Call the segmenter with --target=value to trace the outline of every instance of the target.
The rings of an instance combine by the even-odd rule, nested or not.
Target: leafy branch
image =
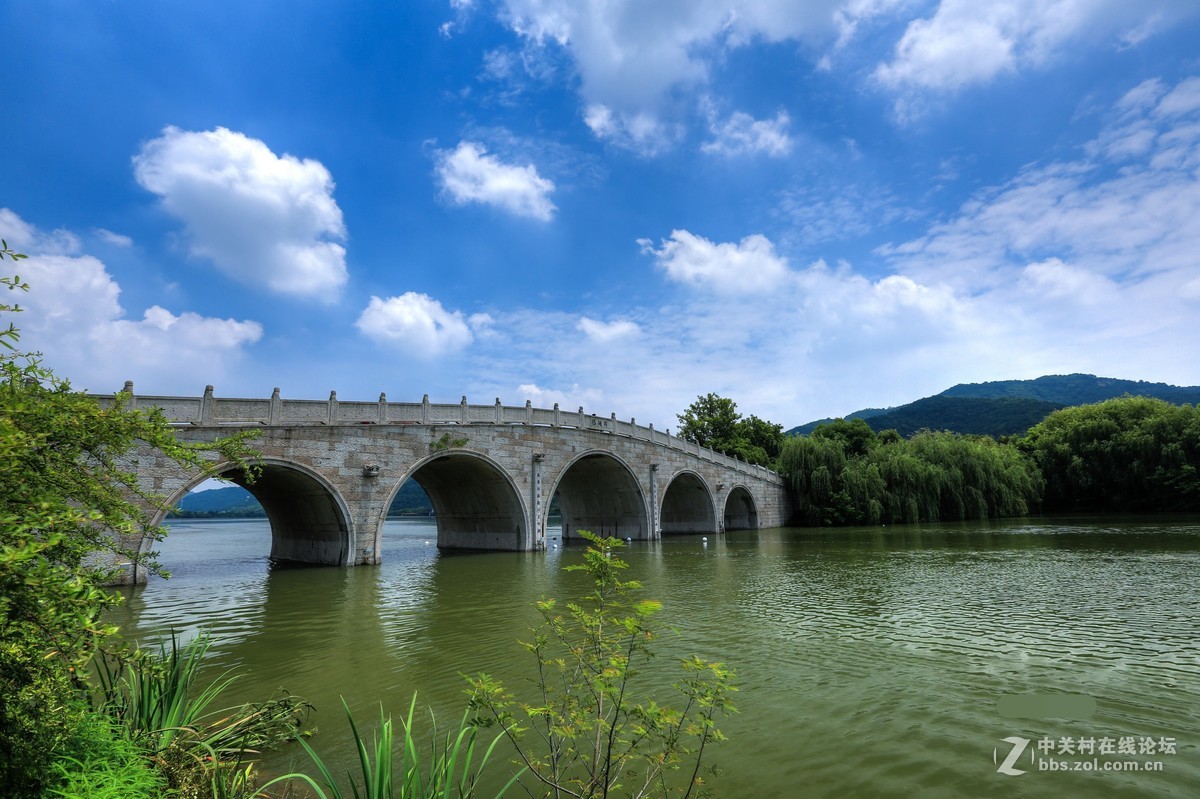
[[[661,704],[651,697],[631,698],[644,666],[654,655],[652,644],[657,637],[651,620],[661,609],[661,602],[632,596],[643,587],[638,581],[620,578],[628,563],[612,555],[624,542],[579,531],[590,542],[582,564],[569,565],[566,570],[585,572],[594,581],[594,590],[578,603],[565,603],[566,613],[559,613],[557,601],[548,598],[536,603],[542,622],[523,645],[536,663],[537,695],[533,701],[518,701],[501,682],[484,673],[468,678],[476,725],[500,727],[514,746],[518,762],[537,780],[547,797],[595,799],[617,793],[631,797],[690,797],[705,789],[703,762],[709,744],[725,739],[715,720],[736,710],[732,701],[734,673],[723,664],[694,656],[682,662],[683,678],[673,686],[684,701],[681,709]]]

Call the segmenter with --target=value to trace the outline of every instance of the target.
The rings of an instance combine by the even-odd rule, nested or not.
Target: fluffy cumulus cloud
[[[674,230],[668,239],[662,240],[659,247],[655,248],[649,239],[638,240],[643,252],[653,256],[658,266],[674,281],[724,292],[742,294],[769,291],[778,285],[788,273],[787,262],[775,252],[774,245],[764,236],[757,234],[748,236],[737,243],[717,243],[683,230]]]
[[[192,255],[210,261],[222,272],[235,280],[276,293],[333,302],[348,279],[343,245],[346,234],[341,211],[333,197],[334,183],[328,170],[318,161],[275,154],[264,142],[224,128],[195,133],[168,126],[161,136],[146,143],[134,160],[135,177],[143,187],[159,196],[165,211],[184,222]]]
[[[463,141],[453,150],[439,152],[436,171],[444,195],[458,205],[477,203],[494,206],[514,215],[548,221],[553,218],[556,208],[549,197],[556,188],[552,181],[540,176],[535,166],[506,164],[494,155],[490,155],[482,145],[475,142]]]
[[[422,293],[408,292],[400,296],[383,299],[373,295],[355,324],[364,335],[380,344],[393,348],[419,358],[431,358],[459,351],[471,344],[475,337],[474,331],[487,330],[492,320],[488,315],[474,315],[468,318],[459,311],[448,311],[436,300]]]
[[[1146,0],[1134,4],[1118,0],[993,0],[984,3],[973,0],[941,0],[931,16],[912,20],[896,45],[892,61],[880,65],[874,75],[884,84],[896,88],[953,90],[992,79],[1000,74],[1026,68],[1035,68],[1061,56],[1073,44],[1107,42],[1112,46],[1136,45],[1183,15],[1194,12],[1195,4],[1173,0]]]
[[[205,317],[191,312],[175,313],[156,305],[145,310],[141,319],[128,319],[119,301],[121,289],[101,261],[89,254],[63,253],[60,245],[73,236],[62,231],[44,234],[7,209],[0,209],[0,236],[30,257],[20,262],[20,276],[31,288],[18,299],[25,310],[13,319],[21,331],[21,349],[41,351],[48,365],[78,387],[101,393],[117,389],[126,378],[162,391],[196,391],[195,374],[204,374],[207,379],[217,379],[242,356],[245,348],[261,339],[263,330],[257,322]]]
[[[657,308],[627,308],[622,319],[607,323],[565,314],[514,310],[499,315],[497,340],[481,347],[473,356],[487,382],[471,389],[472,393],[529,399],[544,406],[553,401],[570,410],[582,405],[589,412],[652,423],[659,429],[676,427],[675,415],[701,394],[713,391],[735,398],[740,411],[795,425],[810,419],[795,417],[801,407],[815,416],[850,412],[846,397],[872,397],[895,405],[912,399],[913,386],[931,393],[944,388],[939,374],[920,372],[927,358],[955,364],[981,356],[976,344],[993,332],[988,318],[978,313],[973,301],[944,286],[926,285],[900,275],[871,280],[843,263],[832,267],[818,262],[788,272],[770,292],[749,294],[688,291]],[[588,348],[549,345],[577,340],[579,331],[586,333]],[[741,243],[725,243],[726,249],[739,250]]]

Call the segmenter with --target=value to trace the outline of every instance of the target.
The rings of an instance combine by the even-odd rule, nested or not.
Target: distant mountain
[[[249,491],[239,486],[231,486],[226,488],[214,489],[192,493],[184,497],[178,507],[184,515],[263,516],[264,512],[258,502]]]
[[[242,518],[265,516],[265,512],[250,492],[238,485],[225,488],[208,490],[187,495],[179,504],[180,516],[201,517],[219,517]],[[423,489],[415,481],[409,480],[402,486],[389,510],[389,516],[406,515],[425,515],[433,509]]]
[[[901,435],[908,436],[922,429],[946,430],[967,434],[984,434],[993,436],[1018,435],[1039,422],[1049,413],[1063,407],[1093,403],[1126,395],[1153,397],[1177,404],[1200,404],[1200,387],[1179,387],[1166,384],[1098,377],[1085,374],[1045,376],[1030,380],[1013,380],[957,385],[937,395],[889,409],[866,409],[848,414],[844,419],[863,418],[873,430],[896,429]],[[807,435],[819,425],[833,420],[824,419],[789,429],[788,434]]]
[[[1001,398],[1010,397],[1035,399],[1067,406],[1093,403],[1127,395],[1153,397],[1177,404],[1200,404],[1200,387],[1179,387],[1167,384],[1098,377],[1094,375],[1078,374],[1045,376],[1030,380],[1013,380],[957,385],[937,395],[947,397]]]

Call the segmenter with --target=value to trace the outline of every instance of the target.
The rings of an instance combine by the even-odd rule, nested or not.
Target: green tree
[[[780,453],[784,436],[782,426],[752,416],[742,419],[733,400],[710,393],[699,397],[682,414],[678,414],[680,437],[712,449],[717,452],[757,465],[773,466]]]
[[[677,415],[679,426],[678,433],[680,437],[720,452],[732,449],[738,437],[737,426],[740,419],[735,401],[713,393],[698,397],[682,414]]]
[[[763,420],[753,414],[739,421],[737,426],[738,444],[737,455],[743,460],[754,464],[774,466],[781,452],[784,438],[782,425]]]
[[[642,587],[636,581],[620,579],[627,564],[612,554],[623,542],[580,531],[590,544],[581,563],[566,568],[588,574],[595,588],[582,602],[566,604],[566,615],[552,598],[537,603],[543,621],[525,647],[534,657],[538,678],[533,700],[519,701],[498,681],[483,673],[471,679],[471,705],[479,714],[478,724],[499,726],[515,746],[519,761],[539,783],[525,786],[531,795],[597,798],[616,794],[631,797],[687,797],[700,794],[704,783],[702,764],[708,745],[724,738],[716,724],[717,716],[732,712],[733,673],[722,664],[692,657],[682,662],[683,678],[675,685],[683,701],[681,708],[634,696],[635,686],[653,652],[651,645],[657,636],[651,622],[661,607],[660,602],[631,596]]]
[[[144,490],[126,464],[126,457],[140,446],[149,446],[200,474],[211,474],[215,460],[250,468],[244,438],[235,436],[209,444],[181,444],[160,412],[129,410],[124,395],[108,406],[74,390],[31,356],[18,351],[19,331],[10,321],[0,333],[0,507],[0,796],[39,796],[51,775],[51,764],[82,719],[78,672],[94,654],[101,641],[116,631],[100,621],[103,610],[119,600],[103,587],[114,575],[91,565],[97,552],[110,551],[129,559],[137,558],[136,546],[124,542],[160,537],[163,531],[151,525],[153,509],[165,508],[164,499]],[[28,289],[18,276],[0,278],[10,292]],[[0,241],[0,259],[22,257]],[[0,313],[14,313],[21,309],[15,304],[0,304]]]
[[[1036,464],[1016,447],[998,443],[989,437],[926,431],[906,440],[893,435],[867,436],[863,430],[865,426],[842,421],[815,429],[812,435],[788,438],[780,459],[780,470],[793,486],[800,522],[812,525],[907,523],[1025,515],[1039,505],[1044,483]]]
[[[1048,510],[1152,511],[1200,509],[1200,409],[1190,405],[1174,405],[1159,399],[1128,396],[1093,404],[1062,409],[1051,414],[1017,443],[1037,461],[1047,481],[1046,504]]]
[[[860,418],[847,419],[839,418],[831,422],[820,425],[814,429],[811,435],[816,438],[835,440],[841,442],[848,457],[863,457],[877,442],[876,434],[866,421]]]

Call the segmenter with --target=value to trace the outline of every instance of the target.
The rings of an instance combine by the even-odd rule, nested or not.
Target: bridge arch
[[[271,546],[270,557],[273,561],[345,566],[351,564],[352,542],[352,514],[339,490],[321,475],[299,464],[285,459],[263,457],[258,460],[262,470],[253,484],[246,481],[244,472],[231,463],[215,474],[248,490],[263,507],[271,529]],[[174,507],[186,494],[203,480],[192,481],[171,498],[170,507]],[[152,539],[143,539],[140,550],[143,554],[153,547]],[[155,524],[162,524],[167,513],[161,510],[155,517]]]
[[[437,547],[444,549],[522,550],[530,548],[528,516],[521,494],[508,472],[496,461],[484,455],[466,450],[451,450],[434,454],[414,464],[394,487],[384,507],[377,529],[381,532],[384,519],[393,499],[407,480],[415,480],[427,494],[434,510],[437,527]]]
[[[723,517],[724,529],[728,530],[745,529],[759,529],[759,517],[756,503],[753,496],[745,486],[736,485],[731,490],[726,500]]]
[[[673,534],[719,532],[713,497],[704,479],[698,474],[688,469],[675,475],[664,492],[660,516],[661,530],[664,535]]]
[[[598,535],[618,538],[649,539],[652,535],[645,495],[634,472],[625,460],[606,450],[590,450],[579,454],[565,465],[548,497],[552,499],[556,494],[562,519],[562,534],[564,541],[577,538],[579,530],[588,530]]]

